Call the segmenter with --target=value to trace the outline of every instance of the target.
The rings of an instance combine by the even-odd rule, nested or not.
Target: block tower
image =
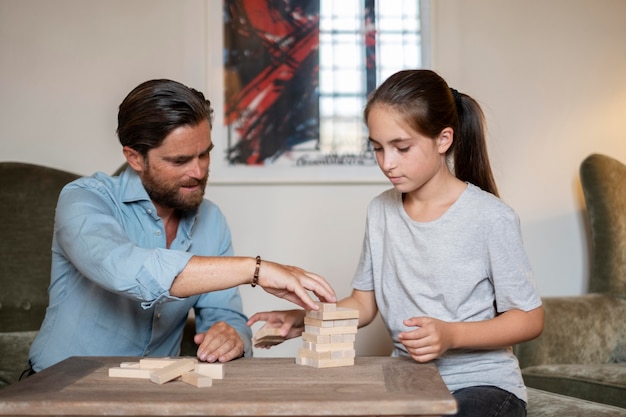
[[[320,368],[354,365],[355,352],[354,344],[358,326],[359,310],[338,307],[333,303],[324,303],[318,302],[319,311],[307,311],[304,321],[305,327],[302,337],[303,345],[299,350],[296,359],[296,364]]]

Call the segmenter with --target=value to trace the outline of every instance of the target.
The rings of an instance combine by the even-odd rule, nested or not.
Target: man
[[[223,215],[216,205],[203,198],[210,165],[212,108],[202,93],[170,80],[152,80],[139,85],[124,100],[119,107],[117,132],[129,167],[117,178],[100,173],[74,181],[65,187],[59,196],[52,246],[52,270],[49,307],[39,333],[30,349],[29,362],[34,373],[72,356],[173,356],[178,354],[183,328],[190,308],[195,309],[199,360],[225,362],[251,353],[251,332],[246,322],[237,286],[246,283],[258,285],[268,292],[310,309],[318,308],[306,291],[311,290],[323,301],[335,302],[335,296],[331,287],[322,277],[295,267],[282,265],[257,258],[233,257],[230,232]]]

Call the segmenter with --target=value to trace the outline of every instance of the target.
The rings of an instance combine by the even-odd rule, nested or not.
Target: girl
[[[527,396],[518,363],[511,350],[512,345],[537,337],[543,329],[543,311],[523,244],[517,214],[500,200],[487,156],[483,114],[477,102],[470,97],[450,88],[440,76],[430,70],[405,70],[392,75],[370,97],[363,113],[379,166],[394,187],[376,197],[369,205],[363,248],[350,296],[338,302],[338,306],[359,309],[359,327],[369,324],[379,312],[394,341],[393,356],[409,356],[418,362],[435,361],[444,380],[458,402],[460,416],[525,416]],[[302,334],[304,310],[257,313],[247,322],[267,321],[266,326],[279,327],[286,339]]]

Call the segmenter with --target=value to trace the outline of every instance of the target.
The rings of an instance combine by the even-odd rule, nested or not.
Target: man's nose
[[[196,158],[191,162],[190,166],[189,175],[194,178],[199,179],[204,177],[208,168],[208,164],[203,162],[200,158]]]

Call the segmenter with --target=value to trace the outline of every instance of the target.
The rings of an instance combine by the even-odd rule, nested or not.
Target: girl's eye
[[[381,147],[373,147],[373,151],[376,152],[380,152],[384,149]]]
[[[403,148],[397,148],[399,152],[404,153],[408,152],[410,148],[411,147],[405,147]]]

